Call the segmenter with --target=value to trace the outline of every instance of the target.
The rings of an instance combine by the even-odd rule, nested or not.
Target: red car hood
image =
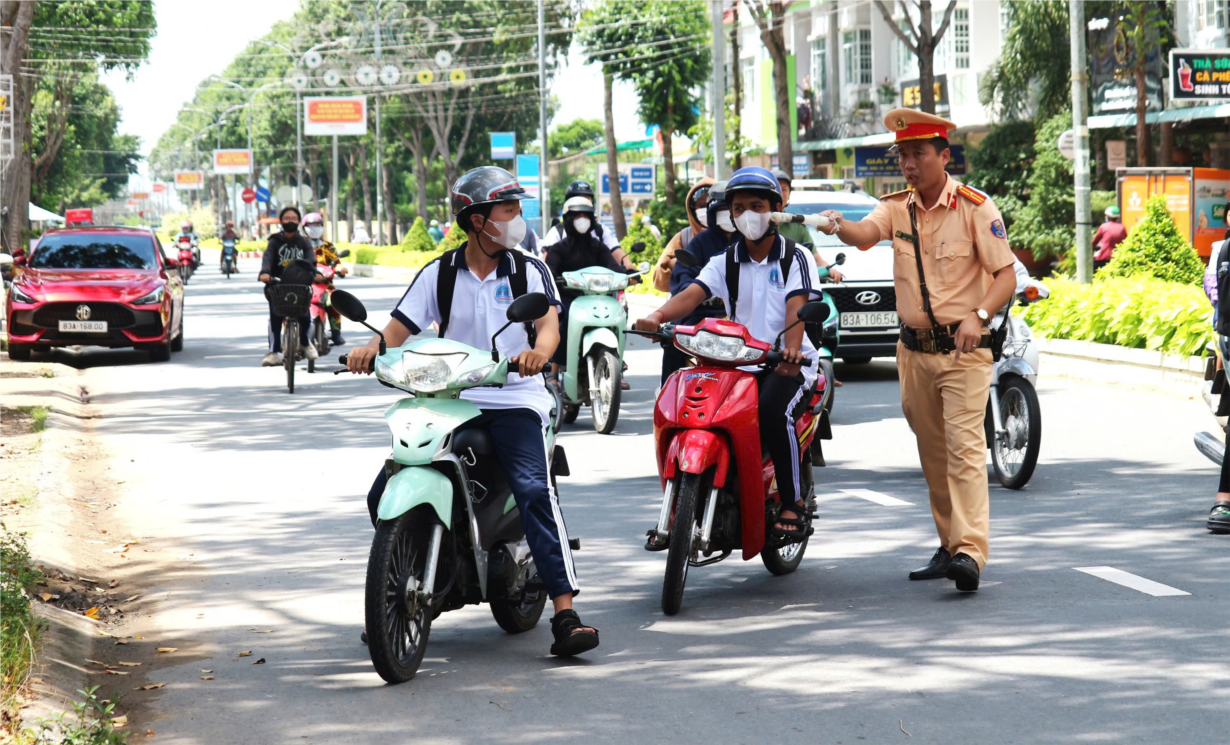
[[[69,270],[26,268],[18,283],[21,289],[37,301],[46,302],[87,300],[129,302],[152,291],[165,282],[159,270],[107,269],[85,270]]]

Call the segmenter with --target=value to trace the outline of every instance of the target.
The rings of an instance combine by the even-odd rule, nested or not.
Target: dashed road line
[[[885,506],[913,506],[912,503],[876,491],[865,489],[839,489],[840,492]]]
[[[1076,567],[1075,570],[1147,594],[1157,597],[1176,596],[1187,596],[1191,593],[1115,568],[1106,566],[1098,566],[1094,567]]]

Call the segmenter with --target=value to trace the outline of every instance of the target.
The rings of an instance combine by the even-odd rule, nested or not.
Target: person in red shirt
[[[1127,236],[1127,229],[1122,225],[1119,207],[1111,206],[1106,209],[1105,214],[1106,220],[1097,230],[1093,238],[1094,260],[1094,272],[1098,271],[1110,261],[1115,249]]]

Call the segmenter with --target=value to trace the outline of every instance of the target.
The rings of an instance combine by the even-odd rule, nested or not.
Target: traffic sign
[[[250,188],[245,188],[241,194],[242,201],[246,204],[250,204],[256,201],[257,196],[256,191]]]
[[[271,196],[271,194],[268,188],[262,186],[258,186],[255,191],[257,201],[264,203],[269,203]]]
[[[1062,133],[1058,139],[1057,144],[1058,150],[1063,157],[1072,161],[1075,157],[1075,132],[1072,128]]]

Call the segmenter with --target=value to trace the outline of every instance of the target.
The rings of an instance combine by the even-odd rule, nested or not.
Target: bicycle
[[[284,319],[282,326],[282,338],[283,364],[286,370],[288,392],[294,394],[295,363],[299,353],[299,319],[308,315],[312,296],[312,289],[311,285],[282,284],[279,277],[272,277],[268,286],[267,293],[273,305],[274,313]]]

